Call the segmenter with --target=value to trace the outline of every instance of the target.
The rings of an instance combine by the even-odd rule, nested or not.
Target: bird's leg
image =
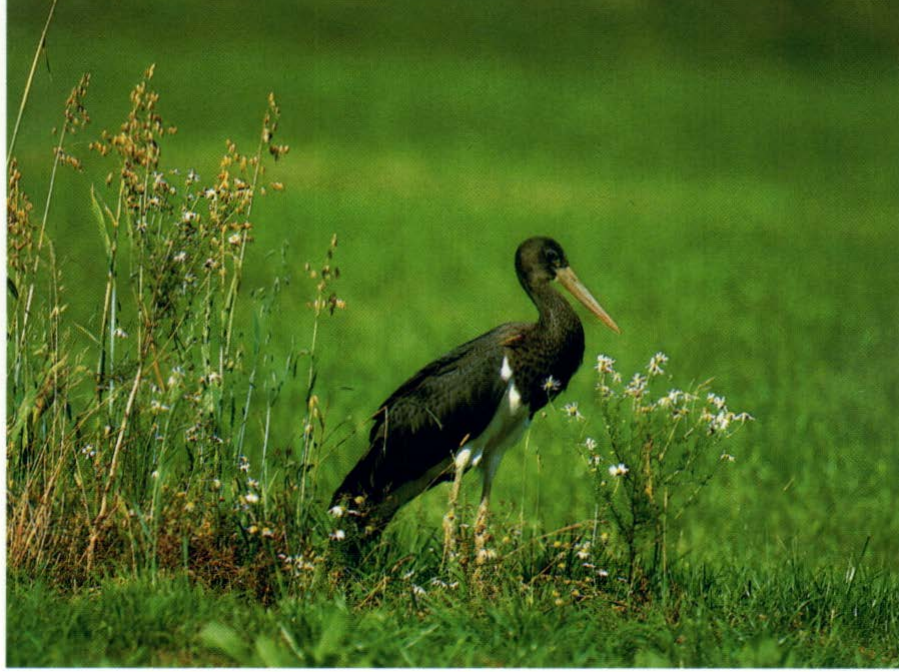
[[[443,520],[444,536],[444,544],[443,563],[455,556],[456,536],[456,507],[461,486],[462,478],[471,458],[471,450],[463,447],[455,457],[454,462],[455,473],[452,488],[450,493],[448,510]]]
[[[494,465],[492,461],[484,466],[484,480],[481,499],[475,524],[474,533],[475,553],[476,563],[480,565],[485,563],[489,558],[491,554],[486,547],[487,542],[491,539],[487,529],[487,523],[489,508],[489,500],[492,484],[493,477],[495,473],[498,462]]]

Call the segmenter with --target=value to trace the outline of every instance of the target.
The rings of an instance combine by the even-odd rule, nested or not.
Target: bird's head
[[[580,280],[571,268],[564,251],[557,241],[547,237],[533,237],[521,243],[516,252],[516,270],[519,278],[526,291],[530,292],[541,285],[545,285],[556,280],[588,309],[613,331],[620,334],[620,329]]]

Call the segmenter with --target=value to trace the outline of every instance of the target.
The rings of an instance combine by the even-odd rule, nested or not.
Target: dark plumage
[[[336,491],[331,506],[349,502],[350,507],[362,509],[370,533],[379,533],[401,506],[436,483],[456,478],[455,496],[462,473],[473,465],[484,468],[483,508],[485,513],[492,479],[504,450],[515,441],[532,416],[565,388],[582,361],[584,350],[584,330],[578,317],[567,301],[551,285],[557,279],[613,330],[619,329],[574,275],[559,244],[550,238],[534,237],[519,245],[514,262],[519,280],[538,309],[540,318],[534,323],[510,323],[502,325],[462,345],[421,369],[404,383],[378,408],[369,437],[370,447]],[[359,496],[365,498],[361,506],[354,503]]]

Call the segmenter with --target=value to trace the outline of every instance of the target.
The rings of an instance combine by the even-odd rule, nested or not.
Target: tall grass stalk
[[[46,48],[46,40],[58,0],[53,0],[51,4],[45,24],[38,42],[23,92],[12,134],[9,140],[8,152],[6,160],[8,165],[11,163],[14,151],[19,129],[27,102],[29,98],[32,85],[40,57]]]
[[[342,306],[342,301],[324,291],[339,272],[326,264],[316,285],[305,424],[315,423],[314,431],[301,433],[299,477],[271,468],[273,411],[285,381],[295,374],[295,355],[288,353],[286,366],[277,371],[264,331],[280,295],[280,279],[261,301],[249,370],[244,344],[233,338],[242,274],[252,236],[255,198],[264,193],[265,161],[282,157],[290,148],[273,143],[280,113],[274,97],[269,96],[255,155],[245,156],[228,140],[216,177],[204,184],[193,168],[185,173],[162,164],[162,148],[176,129],[162,120],[151,65],[131,92],[129,113],[117,131],[103,131],[89,149],[116,162],[105,183],[115,202],[108,204],[101,188],[90,186],[84,197],[96,221],[107,279],[98,303],[96,331],[74,324],[89,339],[88,347],[75,350],[48,224],[59,165],[81,169],[81,160],[65,153],[66,139],[89,121],[83,102],[89,78],[84,77],[67,102],[40,225],[32,226],[30,201],[21,189],[19,165],[12,162],[9,179],[10,286],[15,300],[10,336],[19,372],[10,385],[9,553],[10,565],[77,582],[120,565],[138,571],[180,567],[211,582],[243,582],[265,593],[282,580],[282,561],[312,542],[309,511],[315,476],[311,457],[324,442],[324,416],[314,391],[315,343],[323,313]],[[252,417],[265,417],[259,424],[260,442],[250,441]],[[330,261],[337,241],[333,238],[327,256]],[[254,479],[261,464],[261,485]]]

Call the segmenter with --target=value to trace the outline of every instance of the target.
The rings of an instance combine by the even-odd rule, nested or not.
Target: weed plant
[[[688,391],[672,388],[665,393],[653,393],[666,377],[668,357],[660,352],[652,357],[643,372],[637,372],[625,385],[610,356],[598,355],[595,367],[598,374],[597,404],[602,420],[602,439],[586,437],[580,445],[591,472],[597,499],[597,512],[610,520],[611,534],[603,533],[601,540],[616,557],[625,557],[628,580],[632,586],[666,588],[669,571],[669,533],[671,524],[682,516],[687,507],[696,503],[700,493],[723,465],[733,463],[736,458],[722,450],[722,446],[742,424],[754,418],[747,413],[728,410],[725,398],[709,390],[710,380],[694,386]],[[597,544],[595,532],[591,543]]]
[[[316,467],[325,427],[316,390],[315,352],[319,321],[345,305],[331,289],[340,272],[332,262],[338,239],[332,237],[323,266],[306,265],[305,274],[313,283],[309,305],[314,317],[311,344],[278,362],[267,350],[266,324],[277,311],[281,285],[290,279],[285,258],[269,289],[254,293],[254,333],[250,343],[236,341],[234,322],[246,252],[253,239],[253,208],[256,198],[284,187],[278,183],[264,184],[265,162],[281,158],[290,148],[274,143],[280,112],[273,95],[269,96],[258,145],[252,154],[244,154],[229,140],[214,179],[204,181],[195,171],[164,167],[161,150],[178,129],[162,120],[151,66],[130,93],[130,112],[117,131],[104,131],[89,147],[112,165],[104,187],[91,186],[88,206],[94,214],[106,280],[94,331],[65,320],[65,288],[56,260],[54,243],[46,232],[56,170],[61,164],[81,171],[82,160],[67,153],[66,141],[90,122],[84,105],[90,77],[82,78],[65,105],[43,217],[37,223],[15,159],[9,169],[8,229],[10,277],[8,423],[9,563],[12,569],[80,582],[96,571],[182,569],[212,584],[238,584],[264,593],[272,589],[283,564],[277,558],[294,557],[310,541]],[[274,459],[269,422],[284,382],[303,366],[308,386],[298,442]],[[73,348],[72,328],[87,334],[92,346],[79,350]],[[254,417],[264,418],[260,441],[251,440],[248,430]]]

